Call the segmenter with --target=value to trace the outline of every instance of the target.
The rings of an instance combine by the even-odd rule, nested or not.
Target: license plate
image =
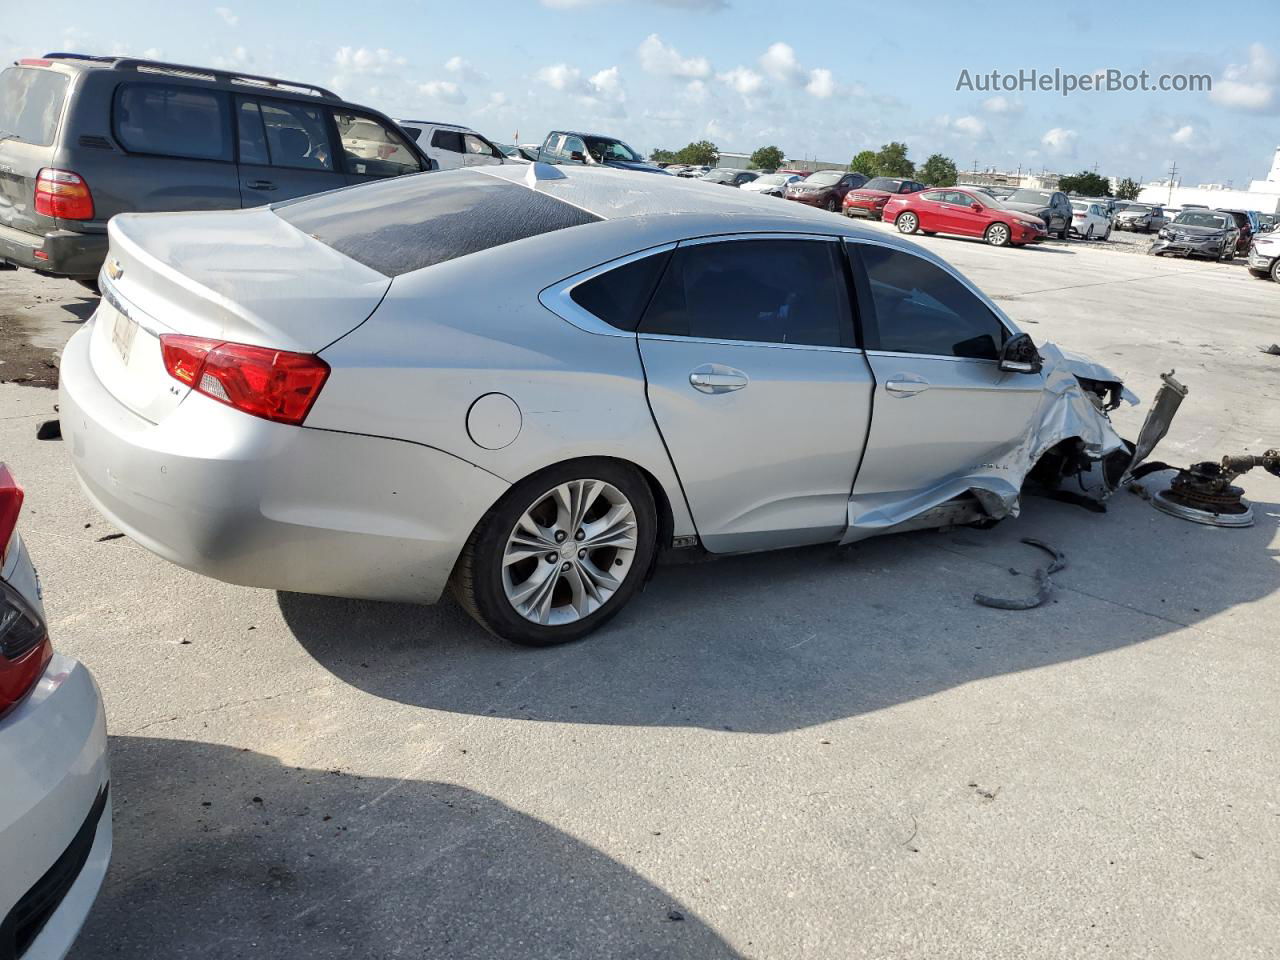
[[[138,323],[121,312],[117,312],[114,321],[112,331],[112,342],[125,364],[128,364],[132,347],[138,328]]]

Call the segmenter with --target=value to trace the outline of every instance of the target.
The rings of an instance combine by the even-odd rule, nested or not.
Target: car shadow
[[[1258,526],[1229,532],[1166,517],[1135,495],[1119,494],[1104,515],[1043,498],[1026,498],[1022,516],[985,531],[966,528],[876,538],[848,548],[816,547],[665,567],[615,620],[584,641],[551,649],[521,648],[486,636],[450,599],[430,608],[280,593],[277,601],[294,636],[320,665],[359,689],[390,700],[458,713],[599,724],[678,725],[749,732],[781,732],[865,713],[994,676],[1093,656],[1162,636],[1272,594],[1280,584],[1280,566],[1270,545],[1280,512],[1273,504],[1257,503]],[[1028,595],[1036,592],[1032,575],[1046,558],[1019,540],[1036,537],[1066,552],[1070,567],[1054,578],[1059,588],[1051,604],[1014,613],[977,605],[973,593]]]
[[[284,765],[272,756],[204,742],[119,736],[110,738],[115,847],[108,877],[71,956],[75,960],[128,957],[132,960],[178,960],[189,957],[422,958],[493,960],[636,958],[731,958],[738,954],[684,905],[617,861],[563,832],[481,793],[447,783],[386,779]]]
[[[60,308],[70,314],[72,318],[64,319],[64,322],[83,323],[92,315],[97,308],[99,301],[98,297],[81,297],[78,301],[61,303]]]

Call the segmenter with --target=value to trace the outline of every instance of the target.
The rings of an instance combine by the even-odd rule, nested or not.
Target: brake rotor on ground
[[[1254,523],[1252,507],[1244,497],[1244,490],[1231,482],[1255,466],[1259,466],[1276,476],[1280,476],[1280,450],[1272,449],[1260,456],[1246,455],[1224,457],[1221,462],[1200,462],[1178,472],[1167,489],[1156,492],[1152,497],[1152,504],[1163,512],[1193,522],[1222,527],[1247,527]]]

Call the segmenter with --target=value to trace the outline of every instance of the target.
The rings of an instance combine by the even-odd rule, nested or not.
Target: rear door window
[[[12,67],[0,72],[0,138],[8,136],[23,142],[43,146],[52,144],[57,131],[67,88],[67,77],[54,71],[31,68]]]
[[[229,110],[226,96],[216,91],[168,83],[131,83],[118,85],[114,100],[113,120],[116,139],[129,152],[184,158],[228,161],[232,159]]]
[[[599,221],[597,216],[545,194],[485,174],[452,171],[431,176],[398,178],[273,205],[273,211],[296,228],[345,255],[391,278],[396,276],[521,239]]]
[[[999,318],[955,276],[919,256],[871,244],[856,244],[857,257],[865,271],[866,288],[873,310],[862,312],[864,344],[868,350],[971,359],[996,360],[1007,334]]]
[[[458,153],[464,153],[464,146],[462,134],[455,130],[438,129],[432,133],[431,145],[436,148]]]
[[[271,166],[289,168],[333,171],[335,167],[333,151],[330,141],[326,112],[321,107],[299,102],[258,99],[256,102],[264,129]]]
[[[764,343],[836,347],[853,345],[853,327],[844,274],[838,264],[839,244],[817,240],[731,240],[695,244],[676,250],[640,324],[640,332],[645,334]]]
[[[635,331],[660,277],[671,254],[670,250],[634,260],[574,286],[569,295],[580,307],[609,324],[623,330]]]

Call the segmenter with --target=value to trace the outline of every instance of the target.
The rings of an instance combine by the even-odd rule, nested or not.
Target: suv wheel
[[[581,638],[611,619],[639,589],[650,567],[656,547],[657,515],[652,493],[643,477],[632,467],[609,460],[583,459],[557,465],[516,484],[482,520],[462,551],[451,582],[455,596],[471,616],[493,634],[520,644],[546,646]]]

